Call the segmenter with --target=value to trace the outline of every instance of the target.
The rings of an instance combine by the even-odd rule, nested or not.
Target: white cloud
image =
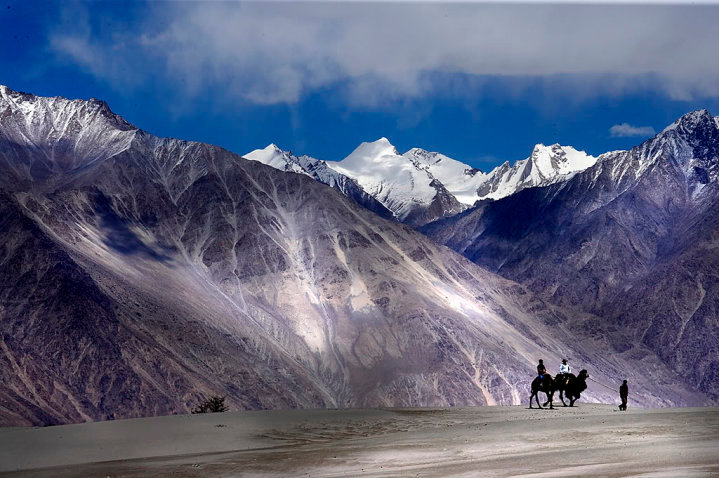
[[[184,94],[200,94],[208,88],[222,88],[228,96],[258,103],[296,102],[303,94],[341,83],[352,104],[375,106],[396,98],[413,97],[447,86],[431,80],[434,73],[537,78],[559,75],[593,80],[579,83],[582,95],[609,94],[645,89],[648,83],[672,98],[685,99],[700,96],[719,97],[719,62],[712,61],[719,48],[719,37],[714,33],[719,22],[719,6],[516,5],[456,3],[263,3],[165,2],[152,5],[150,15],[131,24],[107,22],[93,34],[67,30],[65,24],[51,36],[51,46],[59,53],[118,86],[152,75],[161,77]]]
[[[656,133],[653,127],[649,126],[634,126],[627,123],[615,124],[609,129],[610,137],[647,137],[655,135]]]

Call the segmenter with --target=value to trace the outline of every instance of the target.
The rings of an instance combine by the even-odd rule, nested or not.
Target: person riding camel
[[[571,368],[568,363],[567,359],[563,359],[561,364],[559,368],[559,373],[562,374],[567,374],[571,373]]]
[[[543,379],[544,374],[546,374],[546,368],[543,363],[543,359],[539,359],[539,364],[538,362],[537,369],[538,375],[540,379]]]
[[[559,374],[555,378],[558,380],[564,380],[565,384],[568,384],[570,377],[571,372],[571,368],[568,363],[567,359],[563,359],[561,364],[559,368]]]

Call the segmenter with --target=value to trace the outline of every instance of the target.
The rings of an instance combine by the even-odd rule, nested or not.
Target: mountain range
[[[596,330],[611,340],[611,353],[641,359],[637,344],[651,348],[678,376],[715,399],[719,399],[719,313],[719,220],[716,212],[719,207],[719,117],[713,117],[705,109],[686,114],[652,138],[630,150],[600,154],[595,165],[562,182],[545,187],[527,189],[498,201],[486,202],[453,217],[426,225],[423,232],[501,276],[521,283],[547,301],[601,317]]]
[[[304,155],[299,157],[272,144],[244,155],[245,158],[261,162],[277,169],[308,175],[321,182],[341,191],[376,212],[388,215],[365,197],[372,197],[389,212],[389,217],[414,227],[419,227],[438,219],[458,214],[483,199],[500,199],[526,188],[547,185],[564,180],[594,164],[597,159],[569,146],[537,144],[527,159],[517,161],[513,166],[506,162],[489,173],[485,173],[440,153],[414,148],[401,155],[385,137],[371,143],[363,143],[341,161],[323,161]]]
[[[415,148],[400,156],[384,137],[376,143],[364,144],[344,160],[324,164],[354,180],[394,212],[395,219],[406,223],[501,276],[527,286],[545,300],[565,308],[601,317],[596,332],[610,337],[613,351],[636,357],[635,344],[640,343],[652,349],[690,385],[710,395],[715,400],[719,398],[719,341],[717,324],[717,256],[713,240],[719,235],[714,212],[719,205],[716,193],[719,164],[719,116],[713,117],[706,109],[685,114],[654,137],[629,151],[611,151],[596,158],[568,146],[537,144],[530,157],[512,164],[505,163],[486,174],[441,154]],[[422,216],[402,216],[388,199],[375,191],[402,191],[423,212]],[[416,178],[402,180],[402,176],[383,167],[388,160],[419,176],[424,170],[437,191],[416,195]],[[256,150],[247,157],[265,162]]]
[[[603,384],[629,378],[636,403],[655,406],[715,403],[716,354],[713,311],[716,262],[711,246],[716,239],[710,212],[716,176],[716,142],[702,115],[692,122],[682,120],[636,152],[610,153],[583,171],[564,172],[562,181],[470,205],[474,185],[459,188],[461,163],[415,149],[400,156],[386,140],[364,144],[345,160],[333,164],[270,149],[267,160],[248,160],[216,146],[154,136],[126,122],[102,101],[39,97],[0,86],[0,425],[39,425],[188,412],[207,395],[223,395],[232,409],[517,404],[525,401],[538,357],[550,365],[565,357]],[[585,282],[576,281],[578,257],[549,269],[572,237],[562,238],[566,219],[588,236],[579,246],[612,254],[621,244],[634,246],[603,266],[590,260]],[[549,164],[572,162],[574,153],[562,147],[549,147],[554,153],[532,155],[515,173],[522,178],[548,178],[538,164],[549,156]],[[611,230],[609,242],[599,221],[619,212],[631,215],[629,198],[607,210],[607,203],[632,194],[642,209]],[[642,336],[642,311],[663,311],[673,303],[687,323],[666,312]],[[591,385],[584,399],[614,402],[615,392]],[[671,242],[659,241],[680,229],[666,217],[683,219],[693,231]],[[553,202],[553,197],[584,188],[581,204]],[[575,299],[583,284],[605,291],[585,303]],[[621,316],[606,291],[614,291],[634,309]],[[498,218],[515,201],[532,197],[537,204]],[[667,176],[649,174],[658,155],[665,158]],[[678,371],[700,354],[696,375]],[[654,291],[675,293],[671,304],[649,296]],[[401,180],[371,171],[385,163]],[[617,275],[627,273],[635,281],[617,287]],[[424,195],[407,195],[408,177]],[[675,342],[670,354],[656,344]],[[638,249],[636,264],[623,261]],[[663,268],[656,265],[656,251],[662,251]],[[569,211],[589,217],[581,224]],[[424,234],[407,226],[425,224]],[[633,170],[630,156],[643,164]],[[561,236],[555,245],[543,242]]]

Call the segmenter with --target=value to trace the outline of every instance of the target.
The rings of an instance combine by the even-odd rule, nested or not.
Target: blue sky
[[[385,136],[402,152],[414,146],[441,152],[486,171],[506,160],[513,162],[528,156],[535,142],[569,144],[593,154],[631,147],[687,111],[704,107],[719,116],[718,5],[641,6],[545,4],[350,3],[130,2],[59,3],[5,0],[0,11],[0,84],[41,95],[105,99],[116,113],[153,134],[210,142],[241,154],[273,142],[285,149],[329,160],[345,158],[359,143]]]

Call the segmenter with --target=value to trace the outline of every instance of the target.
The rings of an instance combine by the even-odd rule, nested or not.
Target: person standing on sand
[[[621,405],[619,407],[620,410],[625,411],[627,410],[627,406],[628,390],[627,380],[624,380],[622,386],[621,384],[619,391],[620,393],[620,397],[622,401]]]

